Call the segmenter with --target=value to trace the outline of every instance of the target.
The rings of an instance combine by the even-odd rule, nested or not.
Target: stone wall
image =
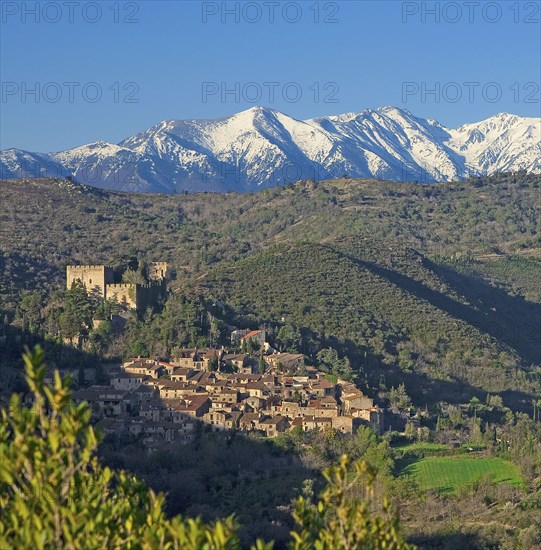
[[[124,283],[122,284],[110,284],[106,285],[106,300],[112,300],[117,299],[118,303],[134,309],[136,309],[138,304],[137,301],[137,285],[133,284]]]
[[[136,285],[136,302],[138,311],[143,312],[149,307],[153,307],[163,299],[165,294],[165,279],[160,282],[152,282],[146,285]]]
[[[167,262],[153,262],[148,265],[148,278],[152,281],[160,281],[167,278],[168,266]]]
[[[145,285],[126,283],[115,283],[113,268],[102,265],[89,265],[67,266],[66,273],[66,285],[69,289],[76,280],[81,281],[89,294],[94,294],[103,299],[112,300],[116,299],[122,305],[143,312],[149,306],[153,307],[165,297],[166,291],[167,262],[158,263],[150,264],[149,271],[150,283]]]
[[[105,286],[114,282],[113,268],[102,265],[72,265],[67,267],[66,274],[66,286],[69,290],[73,283],[78,280],[83,283],[89,293],[97,293],[100,297],[105,298]]]

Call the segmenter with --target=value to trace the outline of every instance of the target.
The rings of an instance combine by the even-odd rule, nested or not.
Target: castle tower
[[[94,293],[105,299],[106,285],[114,282],[113,268],[102,265],[68,265],[66,272],[66,286],[69,290],[75,281],[81,281],[86,288],[89,295]]]
[[[167,262],[153,262],[148,265],[148,277],[150,281],[161,281],[167,278],[168,266]]]

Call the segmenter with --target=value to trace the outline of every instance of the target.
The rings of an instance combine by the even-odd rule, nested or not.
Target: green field
[[[435,490],[439,492],[454,493],[459,486],[473,483],[487,477],[495,483],[508,483],[519,487],[523,482],[518,467],[510,462],[497,458],[443,457],[429,457],[407,463],[400,471],[400,475],[412,475],[422,490]]]

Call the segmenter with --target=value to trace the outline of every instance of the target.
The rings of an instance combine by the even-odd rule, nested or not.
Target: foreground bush
[[[101,465],[96,456],[98,440],[89,420],[91,411],[85,404],[75,405],[70,396],[69,380],[62,380],[57,372],[53,388],[44,385],[43,353],[37,347],[34,352],[24,354],[26,378],[33,400],[31,408],[24,406],[19,395],[12,395],[8,410],[1,410],[0,426],[0,549],[92,549],[96,548],[171,549],[235,549],[240,547],[233,517],[207,525],[199,519],[166,518],[163,510],[164,496],[156,494],[135,477],[123,471],[117,472]],[[328,485],[316,505],[301,498],[297,501],[294,516],[300,528],[292,535],[291,548],[300,549],[401,549],[406,547],[399,532],[397,516],[385,504],[383,517],[372,514],[369,508],[370,485],[373,475],[364,462],[355,463],[352,473],[348,468],[349,462],[345,456],[339,465],[325,472]],[[366,498],[361,500],[348,497],[348,491],[362,481],[366,483]],[[273,545],[257,541],[257,550],[271,549]]]

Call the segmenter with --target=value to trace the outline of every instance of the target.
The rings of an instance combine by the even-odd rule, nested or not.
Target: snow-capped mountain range
[[[77,181],[98,187],[124,191],[154,192],[203,191],[251,191],[310,178],[316,181],[343,176],[425,182],[439,182],[459,179],[471,175],[520,170],[541,173],[541,120],[502,113],[476,123],[466,124],[456,129],[448,129],[432,119],[426,120],[415,116],[405,109],[390,107],[300,121],[272,109],[255,107],[220,120],[174,120],[162,122],[115,145],[102,141],[55,153],[44,154],[12,149],[0,151],[0,178],[12,178],[72,175]]]

